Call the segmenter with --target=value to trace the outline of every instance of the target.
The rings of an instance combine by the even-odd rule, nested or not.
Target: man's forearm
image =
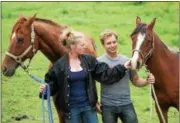
[[[143,87],[147,85],[148,85],[148,84],[147,80],[139,77],[140,76],[135,76],[133,79],[133,84],[138,87]]]

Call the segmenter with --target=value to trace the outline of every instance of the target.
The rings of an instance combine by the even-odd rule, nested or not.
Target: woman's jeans
[[[98,123],[98,120],[96,110],[93,110],[91,106],[87,106],[83,108],[72,108],[71,111],[71,118],[69,119],[65,118],[67,119],[65,119],[66,123],[82,123],[79,121],[83,121],[83,123]]]
[[[102,106],[102,117],[103,123],[117,123],[118,119],[118,117],[121,119],[122,123],[138,123],[137,115],[136,115],[133,104],[127,104],[129,105],[117,106]]]

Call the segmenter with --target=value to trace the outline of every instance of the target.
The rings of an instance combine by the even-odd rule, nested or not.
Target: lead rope
[[[159,112],[160,112],[161,120],[162,118],[163,123],[166,123],[164,116],[162,113],[162,111],[159,105],[157,97],[155,93],[154,86],[153,84],[152,86],[152,92],[155,99],[156,104]]]
[[[151,84],[149,85],[150,91],[150,123],[152,123],[152,94],[154,96],[155,102],[159,112],[162,120],[164,122],[162,123],[166,123],[164,116],[162,113],[162,111],[159,104],[155,91],[154,86],[155,85]],[[145,68],[142,68],[145,72],[150,73],[150,71]]]
[[[50,89],[49,85],[42,80],[33,75],[29,73],[28,68],[25,66],[21,65],[21,66],[26,73],[34,80],[39,83],[47,85],[46,86],[46,87],[42,94],[42,123],[45,123],[45,115],[44,106],[45,108],[44,103],[44,97],[46,92],[47,96],[47,100],[48,114],[49,123],[54,123],[53,120],[52,110],[51,106],[51,102],[50,97],[51,99],[50,94]]]
[[[45,115],[44,106],[45,108],[44,103],[44,98],[46,92],[47,95],[47,100],[48,114],[49,123],[53,123],[53,118],[51,106],[50,93],[50,88],[48,84],[47,83],[45,84],[45,82],[42,80],[31,74],[28,75],[34,80],[42,84],[44,84],[46,85],[47,88],[43,91],[42,96],[42,111],[43,123],[45,123]]]
[[[152,90],[151,92],[152,83],[151,85],[150,83],[149,88],[150,94],[149,92],[150,96],[149,94],[150,99],[149,97],[150,103],[150,108],[149,106],[150,110],[150,117],[149,121],[151,121],[148,123],[152,123],[152,113],[153,111],[152,106],[153,108],[152,99]]]

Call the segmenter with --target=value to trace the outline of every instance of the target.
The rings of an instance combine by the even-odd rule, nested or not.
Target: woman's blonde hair
[[[60,38],[63,45],[68,47],[72,44],[74,44],[80,41],[80,39],[81,41],[83,37],[80,33],[79,35],[79,32],[77,32],[69,28],[68,28],[66,29],[62,32],[62,33]]]
[[[63,45],[66,46],[70,46],[71,44],[75,44],[76,40],[77,41],[73,32],[72,33],[72,29],[68,29],[70,28],[66,29],[62,32],[62,33],[60,38]]]

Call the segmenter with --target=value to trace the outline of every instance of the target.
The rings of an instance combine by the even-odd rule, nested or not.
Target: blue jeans
[[[129,105],[119,106],[102,106],[102,117],[103,123],[117,123],[118,119],[118,117],[120,118],[123,123],[138,123],[137,115],[136,115],[133,104],[127,104]]]
[[[98,123],[98,120],[96,110],[93,110],[91,106],[87,106],[83,108],[72,108],[71,111],[71,118],[69,119],[65,118],[66,123],[82,123],[79,121],[83,121],[83,123]]]

